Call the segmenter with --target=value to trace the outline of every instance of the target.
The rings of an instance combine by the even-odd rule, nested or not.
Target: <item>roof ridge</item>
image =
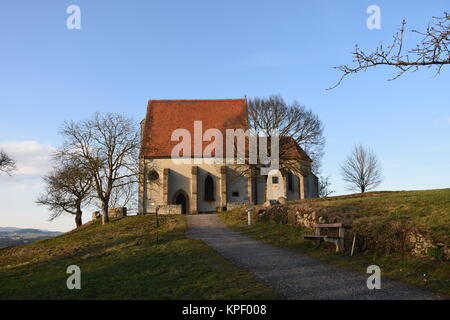
[[[208,102],[227,101],[244,101],[247,99],[245,98],[226,98],[224,99],[150,99],[147,101],[152,102],[201,102],[203,101]]]

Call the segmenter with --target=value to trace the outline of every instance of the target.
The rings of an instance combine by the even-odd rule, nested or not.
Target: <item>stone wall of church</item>
[[[247,190],[248,184],[248,178],[239,173],[235,170],[230,167],[227,167],[227,203],[243,203],[249,201],[248,188]]]
[[[296,176],[293,174],[291,174],[292,182],[292,189],[289,188],[289,178],[286,179],[286,183],[287,193],[286,191],[287,196],[287,200],[299,200],[300,198],[300,179]]]
[[[318,179],[314,174],[310,173],[306,178],[305,176],[305,198],[317,198],[319,197],[318,192]]]
[[[198,164],[197,185],[197,212],[214,212],[221,207],[221,190],[220,186],[221,182],[221,173],[220,171],[221,165],[216,165]],[[212,177],[214,184],[214,201],[205,201],[205,181],[208,176]]]
[[[188,212],[214,212],[221,209],[227,202],[242,202],[248,199],[247,190],[247,182],[245,177],[237,178],[231,177],[231,169],[227,169],[225,173],[220,170],[224,165],[203,163],[199,164],[176,164],[169,158],[162,158],[160,159],[146,159],[142,161],[141,168],[145,173],[144,178],[139,188],[140,210],[141,213],[148,212],[151,206],[160,205],[175,204],[175,197],[181,191],[187,195],[188,207]],[[205,201],[205,180],[209,176],[214,180],[214,201]],[[151,180],[149,173],[154,170],[157,174],[153,174],[153,178],[157,175],[157,179]],[[234,197],[232,192],[238,192],[238,196]],[[222,183],[222,177],[225,177],[225,183]]]
[[[263,204],[267,199],[266,177],[259,177],[253,180],[257,185],[249,186],[250,179],[239,174],[230,167],[225,167],[221,164],[210,164],[206,163],[196,164],[176,164],[169,158],[141,160],[141,170],[144,174],[139,187],[139,213],[150,213],[155,206],[175,205],[175,198],[181,193],[186,198],[186,211],[189,213],[221,211],[224,207],[233,207],[233,202],[237,205],[244,203],[252,203]],[[287,200],[296,200],[302,198],[313,198],[318,196],[318,179],[308,171],[306,176],[292,176],[292,190],[289,189],[287,176],[279,178],[280,187],[286,185]],[[214,198],[210,201],[205,201],[205,182],[208,176],[213,179],[214,191]]]
[[[256,186],[253,186],[252,193],[252,198],[255,204],[263,204],[266,200],[266,180],[267,176],[261,176],[257,178],[253,181],[254,184],[256,180]]]

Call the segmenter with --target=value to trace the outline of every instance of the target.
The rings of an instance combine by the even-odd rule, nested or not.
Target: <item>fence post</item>
[[[249,227],[251,224],[251,216],[253,209],[252,207],[249,207],[246,209],[247,213],[247,220]]]

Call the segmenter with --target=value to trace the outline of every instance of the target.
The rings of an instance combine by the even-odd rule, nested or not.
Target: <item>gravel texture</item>
[[[253,274],[259,279],[289,299],[370,299],[374,300],[424,299],[438,299],[442,297],[437,294],[409,285],[383,278],[381,269],[381,289],[368,290],[366,283],[367,278],[371,275],[342,269],[328,263],[291,250],[282,248],[253,239],[232,230],[224,225],[216,214],[187,215],[188,225],[187,237],[201,240],[238,266],[247,270]]]

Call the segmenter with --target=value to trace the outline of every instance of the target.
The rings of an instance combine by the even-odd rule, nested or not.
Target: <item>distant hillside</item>
[[[30,243],[34,241],[39,240],[51,238],[63,234],[60,232],[54,232],[45,230],[33,229],[23,229],[12,227],[0,227],[0,248],[3,247],[20,245]]]
[[[17,230],[21,229],[20,228],[10,227],[0,227],[0,232],[9,232]]]

